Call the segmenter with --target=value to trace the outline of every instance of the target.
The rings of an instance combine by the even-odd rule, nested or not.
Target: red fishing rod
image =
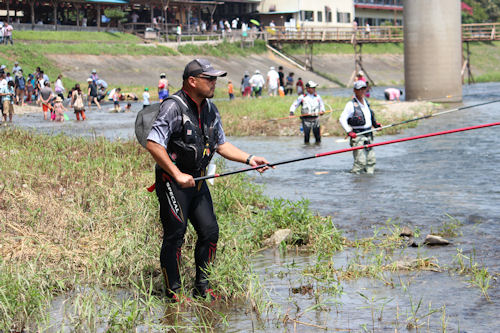
[[[227,172],[226,173],[210,175],[194,178],[195,181],[208,179],[221,177],[258,169],[264,167],[270,167],[306,160],[321,157],[343,153],[351,151],[374,147],[403,142],[421,139],[431,137],[466,131],[489,127],[498,126],[500,122],[493,123],[479,125],[437,132],[420,135],[404,138],[392,140],[360,146],[348,148],[321,153],[316,154],[299,158],[290,159],[277,162],[264,164],[248,168]]]

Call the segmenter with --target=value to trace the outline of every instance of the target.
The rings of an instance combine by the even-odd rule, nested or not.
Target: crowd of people
[[[249,32],[256,32],[261,30],[261,26],[249,21],[247,22],[242,20],[236,17],[231,19],[227,18],[223,18],[218,21],[213,20],[209,22],[202,20],[198,20],[197,18],[193,17],[191,22],[192,32],[204,34],[209,33],[220,33],[223,35],[232,33],[232,32],[240,29],[243,36],[247,36]],[[161,24],[165,24],[162,17],[154,17],[153,20],[153,25],[158,31]],[[182,25],[177,21],[176,28],[176,34],[181,36],[182,32]]]
[[[295,74],[291,71],[286,77],[282,66],[279,66],[277,72],[274,66],[271,66],[268,71],[265,78],[257,68],[252,75],[246,70],[242,79],[241,78],[240,88],[241,96],[249,98],[251,97],[260,98],[262,97],[263,90],[267,88],[267,94],[270,96],[280,96],[291,95],[295,93],[299,95],[304,93],[304,82],[300,76],[295,82]],[[234,84],[229,80],[227,90],[230,100],[235,98],[234,89]]]
[[[0,44],[3,44],[8,45],[9,42],[12,46],[13,44],[13,37],[12,33],[14,29],[12,25],[7,22],[0,21]]]
[[[53,82],[39,66],[33,73],[25,74],[18,61],[15,61],[11,71],[4,65],[0,65],[0,110],[3,116],[4,122],[12,122],[14,111],[14,105],[22,106],[34,104],[41,106],[44,120],[57,121],[63,121],[69,118],[63,113],[69,110],[65,107],[73,108],[77,121],[86,119],[85,111],[91,109],[94,104],[101,111],[101,101],[107,97],[114,102],[114,112],[120,112],[131,111],[131,102],[122,109],[120,105],[120,101],[138,100],[134,93],[122,93],[120,87],[108,92],[108,83],[97,75],[97,71],[93,68],[87,80],[87,86],[84,90],[78,83],[68,91],[64,86],[61,73]],[[143,97],[148,96],[145,104],[149,104],[149,95],[146,88]]]

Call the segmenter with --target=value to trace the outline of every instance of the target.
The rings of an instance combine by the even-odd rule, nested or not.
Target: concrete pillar
[[[404,50],[405,92],[407,100],[423,99],[441,102],[458,102],[462,100],[461,61],[462,61],[461,14],[460,0],[404,0]]]

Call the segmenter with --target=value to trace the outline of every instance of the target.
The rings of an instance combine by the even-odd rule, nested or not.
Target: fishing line
[[[500,98],[496,100],[490,101],[472,105],[451,109],[419,117],[388,125],[377,128],[368,129],[368,130],[357,133],[355,135],[361,135],[383,130],[384,129],[416,121],[420,120],[434,117],[440,115],[458,111],[461,110],[477,107],[489,104],[500,102]],[[348,139],[339,139],[335,142],[346,142]]]
[[[443,131],[403,138],[360,146],[353,147],[321,153],[303,157],[291,159],[270,163],[260,165],[248,168],[232,171],[220,174],[215,174],[194,178],[195,181],[222,177],[235,174],[249,171],[259,169],[263,167],[272,167],[285,164],[302,161],[315,158],[333,155],[356,150],[364,149],[396,143],[409,141],[454,133],[472,130],[500,125],[500,122],[479,125]]]

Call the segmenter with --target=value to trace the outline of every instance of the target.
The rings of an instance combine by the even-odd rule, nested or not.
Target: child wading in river
[[[64,112],[68,110],[63,106],[63,100],[58,96],[55,100],[54,107],[53,107],[55,114],[55,120],[60,122],[64,122]]]

